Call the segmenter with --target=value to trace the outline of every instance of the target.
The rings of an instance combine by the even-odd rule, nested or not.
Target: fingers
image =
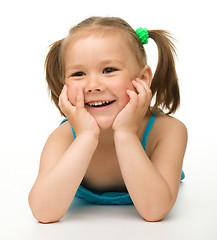
[[[127,95],[129,96],[130,100],[129,102],[131,106],[135,109],[137,108],[138,102],[138,96],[136,92],[132,90],[128,90],[130,89],[126,90]]]
[[[138,91],[138,95],[141,99],[142,100],[146,101],[149,100],[147,101],[151,100],[152,96],[152,93],[150,88],[145,81],[141,80],[138,77],[135,82],[134,80],[133,83],[133,84],[137,91]]]
[[[134,100],[137,96],[137,93],[135,91],[127,89],[127,91],[126,92],[130,99],[130,102],[133,98]]]
[[[83,93],[82,88],[78,87],[77,90],[76,104],[76,108],[79,109],[83,108],[84,106],[84,97]]]
[[[152,97],[152,93],[151,90],[145,81],[141,80],[137,78],[137,79],[132,81],[132,83],[135,89],[135,91],[129,90],[127,90],[127,93],[130,98],[130,102],[134,108],[138,110],[139,109],[147,109],[150,105]]]
[[[83,109],[84,107],[84,97],[82,88],[78,87],[76,90],[76,94],[77,94],[75,101],[75,106],[71,104],[71,103],[68,98],[68,89],[66,85],[64,85],[64,86],[59,97],[59,102],[58,104],[60,108],[63,113],[68,115],[69,114],[80,109]]]
[[[68,86],[64,85],[60,95],[59,98],[59,107],[66,105],[68,101],[67,88],[67,87]]]
[[[71,103],[70,103],[68,99],[67,87],[65,84],[64,86],[59,97],[59,100],[58,105],[63,113],[65,114],[69,112],[74,108]]]

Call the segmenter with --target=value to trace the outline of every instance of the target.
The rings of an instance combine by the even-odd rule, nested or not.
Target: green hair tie
[[[143,44],[147,44],[148,42],[149,34],[148,33],[148,29],[144,28],[139,27],[141,28],[136,29],[136,32],[138,36],[142,43]]]

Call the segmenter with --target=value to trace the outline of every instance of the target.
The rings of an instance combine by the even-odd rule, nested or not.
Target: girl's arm
[[[187,139],[187,132],[185,126],[177,120],[171,118],[165,126],[159,137],[159,141],[155,149],[149,158],[145,152],[137,135],[132,133],[118,132],[115,133],[115,145],[119,163],[123,178],[129,193],[139,214],[147,221],[157,221],[163,219],[169,212],[175,203],[177,196],[180,182],[183,159],[186,147]]]
[[[137,134],[138,130],[150,104],[152,98],[152,94],[150,88],[150,84],[147,77],[142,80],[138,79],[132,82],[136,91],[127,90],[130,100],[128,103],[117,116],[113,124],[115,146],[118,159],[123,178],[129,193],[136,208],[142,217],[148,221],[157,221],[165,217],[171,209],[175,203],[179,187],[181,175],[183,159],[187,142],[187,131],[184,125],[179,121],[173,118],[167,116],[156,118],[154,126],[156,130],[153,138],[157,141],[149,157],[145,152],[139,139]]]
[[[38,177],[29,195],[29,204],[34,216],[39,222],[46,223],[57,221],[62,218],[68,209],[83,178],[85,174],[98,143],[98,139],[92,135],[83,135],[79,136],[72,142],[73,137],[71,133],[71,129],[68,123],[66,122],[50,135],[42,152]]]
[[[76,106],[72,106],[68,100],[67,87],[64,87],[59,99],[59,105],[62,111],[67,117],[69,121],[63,124],[51,134],[46,143],[41,156],[39,173],[35,183],[29,195],[29,204],[33,214],[37,220],[44,223],[53,222],[58,220],[63,217],[70,205],[81,182],[86,172],[98,144],[98,139],[100,130],[94,118],[88,113],[84,107],[84,98],[82,90],[78,89],[76,101]],[[73,141],[72,131],[69,123],[72,125],[76,132],[77,138]]]

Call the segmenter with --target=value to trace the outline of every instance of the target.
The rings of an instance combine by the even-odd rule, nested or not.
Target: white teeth
[[[97,106],[102,105],[106,103],[108,104],[110,101],[98,101],[100,102],[96,102],[86,103],[90,106]]]

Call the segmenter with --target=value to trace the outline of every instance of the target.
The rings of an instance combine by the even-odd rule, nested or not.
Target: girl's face
[[[129,98],[126,93],[126,89],[134,89],[132,82],[136,77],[140,78],[142,69],[139,65],[135,55],[132,51],[125,35],[120,30],[120,33],[102,37],[93,35],[83,38],[71,39],[66,49],[64,58],[65,64],[65,82],[68,88],[68,97],[72,105],[75,105],[76,101],[76,87],[80,87],[83,89],[85,106],[86,110],[94,117],[101,129],[106,129],[111,127],[115,118],[118,114],[126,105],[129,101]]]

